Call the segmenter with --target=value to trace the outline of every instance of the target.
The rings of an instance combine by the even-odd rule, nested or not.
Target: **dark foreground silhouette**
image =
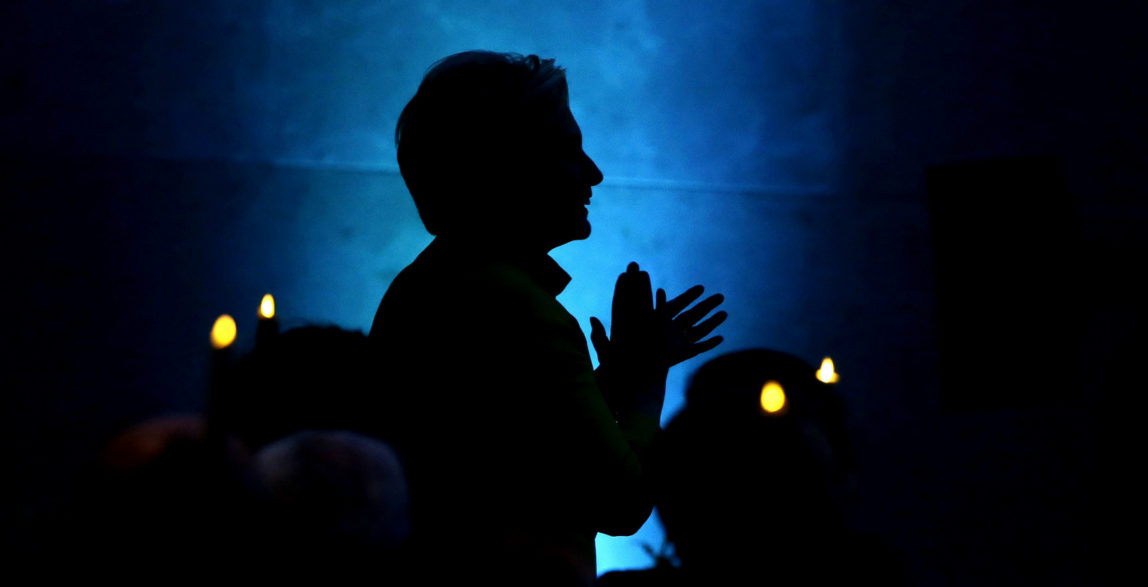
[[[165,579],[286,581],[308,576],[339,584],[407,584],[406,541],[410,526],[406,478],[396,454],[384,441],[363,434],[362,378],[366,337],[361,333],[321,327],[304,327],[275,336],[230,369],[221,370],[217,387],[226,392],[209,419],[197,414],[155,417],[128,427],[113,438],[76,482],[72,501],[29,547],[27,564],[49,579],[110,579],[133,584]]]
[[[757,348],[723,355],[703,365],[690,380],[685,407],[667,426],[658,446],[656,459],[657,507],[680,566],[663,563],[651,570],[607,573],[598,583],[605,586],[667,585],[765,585],[906,584],[897,556],[880,541],[852,531],[846,522],[845,499],[853,471],[853,461],[846,437],[843,405],[832,386],[816,379],[814,368],[793,355]],[[783,391],[786,400],[772,413],[763,408],[762,393],[771,382]]]
[[[723,299],[714,295],[688,309],[703,294],[700,285],[669,301],[660,289],[655,300],[648,275],[632,263],[616,282],[610,335],[600,321],[592,319],[592,339],[601,363],[595,372],[580,324],[555,299],[571,278],[547,255],[554,247],[590,236],[587,206],[603,174],[583,151],[581,132],[570,112],[564,71],[551,60],[485,52],[468,52],[447,57],[432,68],[400,117],[396,134],[400,169],[426,227],[436,238],[392,283],[379,307],[370,334],[379,393],[390,393],[393,409],[380,416],[380,427],[394,432],[394,445],[405,461],[411,488],[412,534],[427,569],[459,582],[495,576],[504,583],[585,585],[594,582],[594,538],[597,532],[623,536],[637,531],[653,509],[647,460],[658,428],[668,367],[718,345],[720,337],[706,338],[725,318],[724,311],[709,316]]]

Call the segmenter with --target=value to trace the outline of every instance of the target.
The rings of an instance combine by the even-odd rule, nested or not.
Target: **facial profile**
[[[522,184],[515,188],[517,194],[514,204],[524,212],[520,221],[527,225],[526,232],[531,233],[549,249],[568,242],[587,238],[591,231],[588,208],[593,194],[592,188],[603,181],[603,175],[595,163],[583,150],[581,131],[568,106],[564,102],[527,144],[529,162],[521,176]]]
[[[426,228],[433,234],[465,234],[468,238],[514,240],[518,246],[549,249],[590,235],[586,209],[593,186],[601,182],[602,173],[582,149],[582,134],[570,111],[564,71],[552,59],[478,51],[454,54],[433,66],[400,117],[396,132],[399,166]]]

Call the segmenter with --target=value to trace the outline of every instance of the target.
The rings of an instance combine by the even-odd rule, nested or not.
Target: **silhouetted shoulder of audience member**
[[[173,572],[182,577],[290,578],[293,572],[314,572],[358,582],[351,569],[369,570],[367,577],[400,580],[400,552],[410,527],[406,482],[396,454],[382,441],[346,430],[379,431],[380,396],[363,393],[368,356],[366,335],[331,327],[304,327],[265,339],[235,367],[218,375],[225,381],[210,421],[198,415],[156,417],[131,426],[116,435],[78,479],[72,502],[28,550],[31,557],[67,560],[75,565],[50,569],[60,578],[111,579],[129,582],[161,579]]]
[[[610,571],[599,577],[595,583],[596,587],[676,587],[689,585],[680,568],[674,565],[670,559],[656,559],[654,567],[639,569]]]
[[[57,564],[44,567],[45,576],[111,580],[130,583],[154,581],[181,569],[184,577],[202,577],[232,569],[244,562],[243,554],[258,534],[253,514],[256,503],[247,472],[248,454],[239,442],[231,441],[220,447],[206,442],[206,424],[200,416],[156,417],[130,427],[111,440],[76,485],[75,499],[58,528],[50,549],[38,554],[53,555]]]
[[[883,543],[853,531],[846,522],[844,497],[854,467],[846,439],[843,405],[833,386],[817,380],[814,367],[791,355],[761,348],[722,355],[703,365],[690,380],[685,407],[667,426],[657,452],[657,508],[681,565],[670,583],[683,585],[736,584],[825,584],[851,581],[905,583],[898,557]],[[636,586],[655,572],[610,575],[602,584]]]
[[[268,338],[237,363],[227,397],[220,400],[227,429],[254,451],[289,435],[309,429],[350,430],[381,435],[379,415],[388,411],[377,403],[383,396],[362,393],[370,365],[366,334],[331,326],[306,326],[292,329]]]
[[[436,560],[442,551],[455,554],[459,575],[497,576],[502,583],[592,584],[595,533],[631,534],[643,524],[652,509],[652,496],[644,462],[658,428],[667,368],[716,345],[721,338],[703,339],[726,317],[723,313],[704,319],[722,300],[716,295],[685,311],[703,293],[700,286],[667,302],[660,290],[656,306],[648,275],[634,264],[617,280],[611,336],[595,319],[592,336],[602,367],[595,373],[582,328],[556,299],[571,278],[548,254],[555,247],[590,236],[587,206],[603,174],[582,149],[582,133],[570,111],[565,73],[552,59],[473,50],[447,57],[432,67],[399,118],[396,134],[399,167],[425,226],[436,238],[391,284],[381,302],[369,336],[374,347],[377,386],[400,405],[396,448],[404,459],[411,487],[412,534]]]

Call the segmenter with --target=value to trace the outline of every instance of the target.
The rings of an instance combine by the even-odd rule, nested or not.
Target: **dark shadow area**
[[[153,417],[127,427],[98,448],[98,456],[83,467],[52,516],[43,516],[11,551],[19,557],[18,569],[39,569],[42,577],[57,579],[107,578],[135,583],[166,574],[201,580],[224,576],[245,580],[291,581],[305,575],[348,584],[368,580],[406,585],[406,541],[410,530],[408,489],[402,465],[390,445],[357,431],[372,409],[364,409],[363,374],[367,371],[365,334],[328,327],[307,327],[264,336],[258,348],[234,365],[217,353],[209,414]],[[69,565],[51,564],[66,559]]]
[[[936,284],[942,410],[951,411],[990,410],[1062,403],[1079,391],[1078,357],[1086,323],[1083,288],[1089,286],[1082,272],[1083,254],[1075,204],[1065,185],[1060,158],[1050,157],[969,163],[931,168],[927,173]]]
[[[849,520],[857,467],[847,435],[845,407],[833,384],[819,381],[812,366],[791,355],[761,348],[726,354],[707,362],[691,377],[685,406],[666,427],[656,451],[657,507],[674,554],[649,571],[609,573],[599,580],[599,585],[824,585],[850,582],[907,585],[907,575],[900,555],[884,540],[853,529]]]

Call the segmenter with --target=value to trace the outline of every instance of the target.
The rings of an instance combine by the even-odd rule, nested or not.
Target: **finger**
[[[691,339],[696,340],[703,338],[711,333],[727,319],[728,315],[725,311],[720,311],[696,326],[688,330]]]
[[[639,265],[635,262],[630,262],[623,273],[619,275],[618,283],[628,287],[633,286],[636,284],[640,285],[642,280],[642,276],[647,274],[643,271],[641,271]]]
[[[699,342],[692,347],[692,353],[691,357],[695,356],[713,349],[723,342],[724,338],[719,335]]]
[[[639,277],[642,272],[639,266],[636,262],[630,262],[627,266],[626,270],[620,274],[616,282],[616,287],[622,286],[626,286],[630,284]]]
[[[684,309],[691,303],[700,297],[704,291],[703,285],[695,285],[676,297],[666,302],[664,309],[665,313],[670,316],[675,316]]]
[[[591,339],[607,337],[604,326],[598,318],[592,316],[590,317],[591,329]]]
[[[638,312],[651,310],[653,306],[653,297],[650,278],[648,273],[639,269],[637,263],[631,263],[628,267],[626,272],[620,275],[617,284],[614,299],[628,310]]]
[[[653,291],[649,274],[644,271],[640,271],[637,283],[638,292],[635,297],[640,299],[642,304],[643,311],[651,311],[654,307]]]
[[[720,344],[724,339],[720,335],[699,342],[691,346],[676,362],[681,362],[692,358],[710,350],[711,350]]]
[[[716,294],[704,300],[688,310],[680,314],[674,321],[679,324],[684,325],[691,325],[701,320],[724,301],[724,296],[721,294]]]
[[[656,298],[655,309],[662,309],[666,304],[666,294],[664,289],[658,288],[656,292]]]
[[[682,353],[675,356],[670,361],[669,366],[673,366],[684,361],[688,361],[692,358],[711,350],[718,345],[721,345],[722,337],[715,337],[713,338],[704,340],[682,350]]]
[[[635,305],[634,298],[635,286],[634,282],[637,276],[636,264],[631,263],[627,270],[621,273],[618,277],[615,286],[614,294],[612,302],[612,323],[617,324],[619,319],[632,314]]]

